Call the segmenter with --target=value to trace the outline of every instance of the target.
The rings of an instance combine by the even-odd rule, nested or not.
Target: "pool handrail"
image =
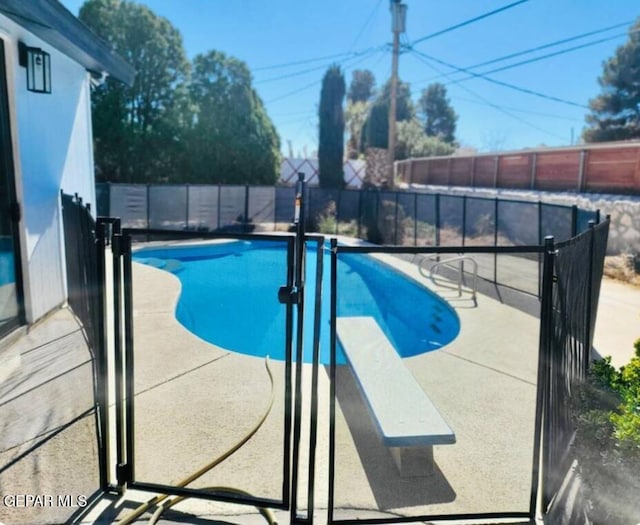
[[[462,288],[463,276],[464,272],[463,267],[465,261],[471,262],[473,269],[472,273],[473,277],[471,291],[471,297],[475,305],[477,306],[477,301],[476,297],[477,293],[477,271],[478,265],[474,258],[467,255],[458,256],[438,261],[439,260],[435,260],[439,255],[430,255],[432,256],[422,258],[418,264],[419,273],[424,277],[428,277],[435,285],[435,279],[436,269],[445,266],[453,267],[452,263],[458,262],[458,281],[457,286],[458,292],[458,296],[461,297],[463,292]],[[434,262],[429,271],[429,276],[425,275],[425,269],[422,264],[426,261]]]

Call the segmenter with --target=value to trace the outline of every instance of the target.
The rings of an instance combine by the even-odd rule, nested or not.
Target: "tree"
[[[190,108],[186,98],[186,84],[189,72],[189,65],[184,52],[181,35],[166,19],[158,16],[145,6],[124,0],[87,0],[80,10],[79,18],[105,40],[136,69],[137,73],[133,86],[129,87],[109,78],[92,93],[93,132],[95,143],[95,161],[98,180],[124,182],[144,182],[176,179],[182,169],[181,136],[182,126],[190,117],[184,113]]]
[[[368,116],[363,127],[361,149],[363,152],[369,147],[386,149],[388,146],[389,105],[391,89],[390,81],[388,81],[372,105]],[[412,119],[414,115],[414,110],[409,85],[399,80],[397,90],[396,120],[399,122]]]
[[[362,134],[362,130],[366,120],[368,111],[368,107],[366,102],[354,102],[348,101],[345,113],[346,126],[349,131],[349,138],[347,142],[347,157],[351,159],[357,159],[359,156],[360,143]]]
[[[318,148],[319,182],[321,187],[340,188],[344,187],[343,161],[344,151],[344,125],[343,102],[345,94],[345,81],[339,66],[335,65],[329,68],[323,77],[319,108],[319,144]]]
[[[640,137],[640,18],[629,30],[628,42],[617,48],[615,55],[603,63],[603,73],[598,79],[602,90],[601,94],[588,102],[592,113],[586,116],[588,126],[583,132],[583,137],[586,142],[594,142],[630,139]]]
[[[424,123],[424,130],[427,136],[432,137],[436,137],[452,145],[455,141],[455,132],[457,117],[447,97],[446,89],[444,85],[440,83],[433,83],[423,90],[419,103],[420,113]]]
[[[354,70],[352,73],[352,78],[347,97],[349,101],[353,103],[364,102],[368,102],[373,97],[375,86],[375,78],[372,72],[368,70]]]
[[[398,122],[397,127],[397,136],[395,156],[395,160],[402,160],[408,158],[414,158],[451,155],[455,151],[455,147],[450,143],[444,141],[438,137],[431,136],[427,136],[424,132],[422,125],[416,118],[410,120]]]
[[[250,72],[245,63],[218,50],[195,56],[190,93],[195,112],[194,122],[188,134],[189,181],[203,183],[264,184],[275,184],[279,178],[280,140],[275,128],[268,116],[261,99],[252,87]]]

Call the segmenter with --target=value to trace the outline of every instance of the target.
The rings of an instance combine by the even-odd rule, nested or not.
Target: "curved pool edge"
[[[445,318],[450,320],[446,323],[447,328],[440,339],[437,334],[432,334],[433,339],[429,340],[430,347],[423,349],[406,351],[407,348],[421,348],[417,346],[398,346],[397,350],[404,359],[446,348],[450,344],[458,337],[461,329],[460,317],[453,306],[420,274],[414,264],[388,254],[363,254],[376,265],[385,268],[383,275],[393,274],[397,278],[404,281],[415,290],[430,297],[432,302],[439,304],[438,308],[446,310]],[[140,260],[145,258],[144,252],[150,252],[148,257],[152,265],[157,262],[163,266],[167,263],[194,260],[208,259],[209,255],[220,256],[237,255],[236,250],[215,249],[224,245],[235,244],[246,245],[246,248],[251,249],[253,240],[233,239],[225,239],[223,244],[214,240],[202,240],[187,243],[177,242],[146,244],[137,248],[134,253]],[[225,345],[200,335],[189,324],[189,319],[185,319],[183,314],[179,312],[182,294],[181,290],[174,301],[174,319],[181,327],[203,342],[226,351],[241,353],[254,357],[263,358],[263,354],[252,353],[233,345]],[[325,268],[324,273],[327,281],[327,260],[329,256],[328,239],[324,238],[325,253]],[[178,272],[174,272],[172,268],[162,268],[165,273],[174,273],[174,277],[182,284],[182,280]],[[368,243],[354,239],[344,245],[368,245]],[[324,289],[323,304],[328,305],[328,290]],[[328,344],[326,339],[323,344],[323,355],[328,352]],[[198,250],[208,246],[213,248],[209,254],[205,249],[204,253]],[[314,272],[316,258],[312,256],[313,263],[309,271]],[[439,317],[441,314],[436,313],[437,324],[442,328]],[[311,350],[305,350],[305,362],[309,360],[308,352]],[[276,355],[272,359],[281,360],[284,356]],[[311,246],[320,239],[310,239]],[[431,330],[436,330],[440,333],[437,327],[432,324]],[[347,265],[356,263],[344,261]],[[313,249],[310,245],[308,249],[312,253]],[[329,312],[324,312],[322,316],[326,316]],[[387,301],[378,304],[383,306]],[[307,280],[312,279],[308,274]],[[186,249],[186,254],[181,250]]]

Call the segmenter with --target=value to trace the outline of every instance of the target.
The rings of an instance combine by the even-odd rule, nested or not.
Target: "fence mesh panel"
[[[440,278],[433,289],[448,302],[433,301],[411,280],[403,279],[398,269],[425,283],[414,264],[383,254],[354,253],[337,246],[335,279],[336,333],[334,418],[335,445],[331,509],[334,522],[376,518],[392,520],[434,516],[529,511],[535,423],[538,323],[535,318],[497,303],[473,309],[469,294],[461,298]],[[412,422],[421,418],[410,413],[427,398],[455,435],[455,441],[446,442],[442,429],[436,445],[402,444],[402,438],[385,434],[394,415]],[[515,347],[500,335],[506,318],[512,327],[517,324],[521,338]],[[457,319],[462,327],[481,326],[481,330],[458,331]],[[376,391],[382,395],[388,409],[376,402]],[[385,266],[390,260],[395,272]],[[425,253],[416,256],[429,257],[435,254]],[[444,259],[452,254],[439,254]],[[504,307],[505,315],[497,313]]]
[[[527,201],[512,201],[479,197],[373,190],[341,190],[308,186],[305,205],[308,230],[330,235],[343,235],[378,244],[413,246],[514,246],[540,244],[547,234],[560,241],[586,229],[589,221],[598,218],[598,212],[583,210],[573,207]],[[99,205],[104,214],[121,217],[124,227],[185,229],[197,231],[283,231],[289,229],[293,220],[295,188],[282,186],[270,187],[185,185],[177,186],[98,184]],[[519,256],[487,254],[478,254],[475,258],[481,278],[532,294],[539,294],[540,261],[537,255]],[[468,273],[472,267],[465,265],[464,271]]]
[[[436,204],[437,200],[435,195],[417,194],[417,201],[415,219],[417,223],[417,246],[431,246],[436,244]]]
[[[266,229],[270,229],[274,227],[275,219],[275,187],[249,187],[248,217],[255,225]]]
[[[188,215],[188,229],[200,231],[212,231],[218,228],[219,192],[218,186],[204,185],[190,185],[188,188],[188,202],[189,206]]]
[[[553,236],[558,242],[570,239],[574,235],[573,212],[571,207],[560,206],[540,203],[540,222],[541,240],[548,236]]]
[[[461,246],[463,237],[464,197],[440,195],[439,218],[440,233],[439,238],[441,246]]]
[[[148,227],[148,187],[145,185],[120,185],[110,184],[110,209],[108,215],[120,218],[123,227],[138,228],[144,228]]]
[[[160,229],[183,230],[187,228],[188,219],[187,192],[188,188],[184,185],[178,186],[160,186],[154,185],[149,187],[149,227],[152,229]]]
[[[220,186],[220,203],[218,211],[219,213],[219,229],[236,225],[245,221],[245,208],[246,188],[243,186]]]
[[[544,465],[545,469],[544,504],[545,509],[559,489],[573,459],[570,454],[574,428],[572,417],[577,386],[584,382],[590,358],[593,339],[593,333],[609,224],[605,222],[571,240],[557,246],[555,261],[555,275],[552,301],[553,307],[549,318],[543,318],[542,323],[549,323],[548,337],[543,343],[548,354],[548,384],[545,410],[547,414],[545,422],[545,449]]]

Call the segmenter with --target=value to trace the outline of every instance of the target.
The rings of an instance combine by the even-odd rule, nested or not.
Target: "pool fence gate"
[[[193,498],[280,511],[289,523],[375,524],[438,520],[486,520],[512,518],[527,524],[548,515],[573,460],[571,442],[574,433],[572,399],[589,366],[609,223],[594,212],[548,204],[414,193],[307,188],[302,177],[295,187],[106,185],[100,188],[97,220],[78,196],[62,195],[69,304],[84,326],[94,359],[100,492],[120,495],[133,488],[153,495],[131,520],[146,512],[164,512],[179,498]],[[337,277],[337,266],[346,257],[390,257],[417,272],[415,260],[468,256],[483,261],[479,277],[519,289],[539,301],[536,340],[514,342],[532,349],[523,359],[530,364],[531,380],[514,382],[515,392],[523,392],[521,404],[511,415],[497,384],[475,377],[481,395],[466,387],[450,391],[464,373],[429,375],[471,361],[463,355],[453,360],[441,351],[429,352],[434,371],[412,368],[413,374],[435,386],[428,393],[435,405],[460,426],[457,443],[443,446],[433,475],[407,479],[387,465],[387,455],[380,463],[363,461],[365,472],[353,477],[349,465],[379,441],[366,399],[356,373],[337,361],[339,302],[350,298]],[[261,423],[237,445],[211,464],[177,482],[171,465],[156,473],[154,459],[163,446],[140,430],[152,411],[162,413],[162,406],[144,404],[147,366],[152,374],[160,355],[146,362],[134,333],[142,318],[134,314],[134,296],[142,285],[135,276],[132,254],[136,246],[159,241],[216,241],[233,239],[258,243],[275,242],[285,247],[273,291],[285,313],[281,326],[284,362],[271,364],[272,404]],[[469,463],[463,474],[470,479],[483,467],[499,469],[502,457],[481,456],[473,441],[480,436],[467,428],[460,411],[463,396],[494,398],[496,418],[521,418],[520,428],[498,428],[500,439],[517,439],[516,480],[497,470],[495,484],[518,485],[518,499],[511,503],[491,498],[498,490],[491,482],[475,488],[487,496],[456,508],[455,502],[465,497],[464,476],[456,489],[447,478],[447,465]],[[213,423],[195,430],[210,437],[202,443],[216,444],[233,403],[260,404],[266,395],[234,390],[232,374],[195,366],[210,389],[202,402],[212,410]],[[230,479],[250,484],[261,476],[249,469],[226,470],[219,464],[252,445],[260,434],[271,443],[273,471],[274,485],[252,491],[227,489]],[[328,367],[319,362],[321,314],[325,302],[329,302],[330,360]],[[319,442],[327,443],[328,474],[319,478],[317,457],[323,457]],[[204,488],[193,481],[219,470],[215,488]],[[336,233],[377,241],[353,246],[339,241]],[[303,335],[305,316],[312,319],[313,344],[306,349]],[[529,281],[511,276],[513,268],[532,268]],[[321,295],[323,273],[328,273],[331,285],[329,297]],[[151,437],[160,439],[170,423],[163,420]],[[305,299],[305,282],[315,281],[315,294]],[[247,373],[261,373],[262,365],[256,360],[247,366]],[[182,401],[186,408],[196,403],[194,391]],[[330,268],[323,267],[324,251],[330,250]],[[303,364],[305,354],[312,356],[308,365]],[[184,426],[173,431],[190,434]],[[274,232],[282,222],[285,232]],[[328,414],[319,408],[327,402]],[[500,453],[510,455],[508,445]],[[198,457],[188,460],[195,467]],[[469,445],[471,452],[459,455]],[[328,391],[320,389],[328,380]]]

